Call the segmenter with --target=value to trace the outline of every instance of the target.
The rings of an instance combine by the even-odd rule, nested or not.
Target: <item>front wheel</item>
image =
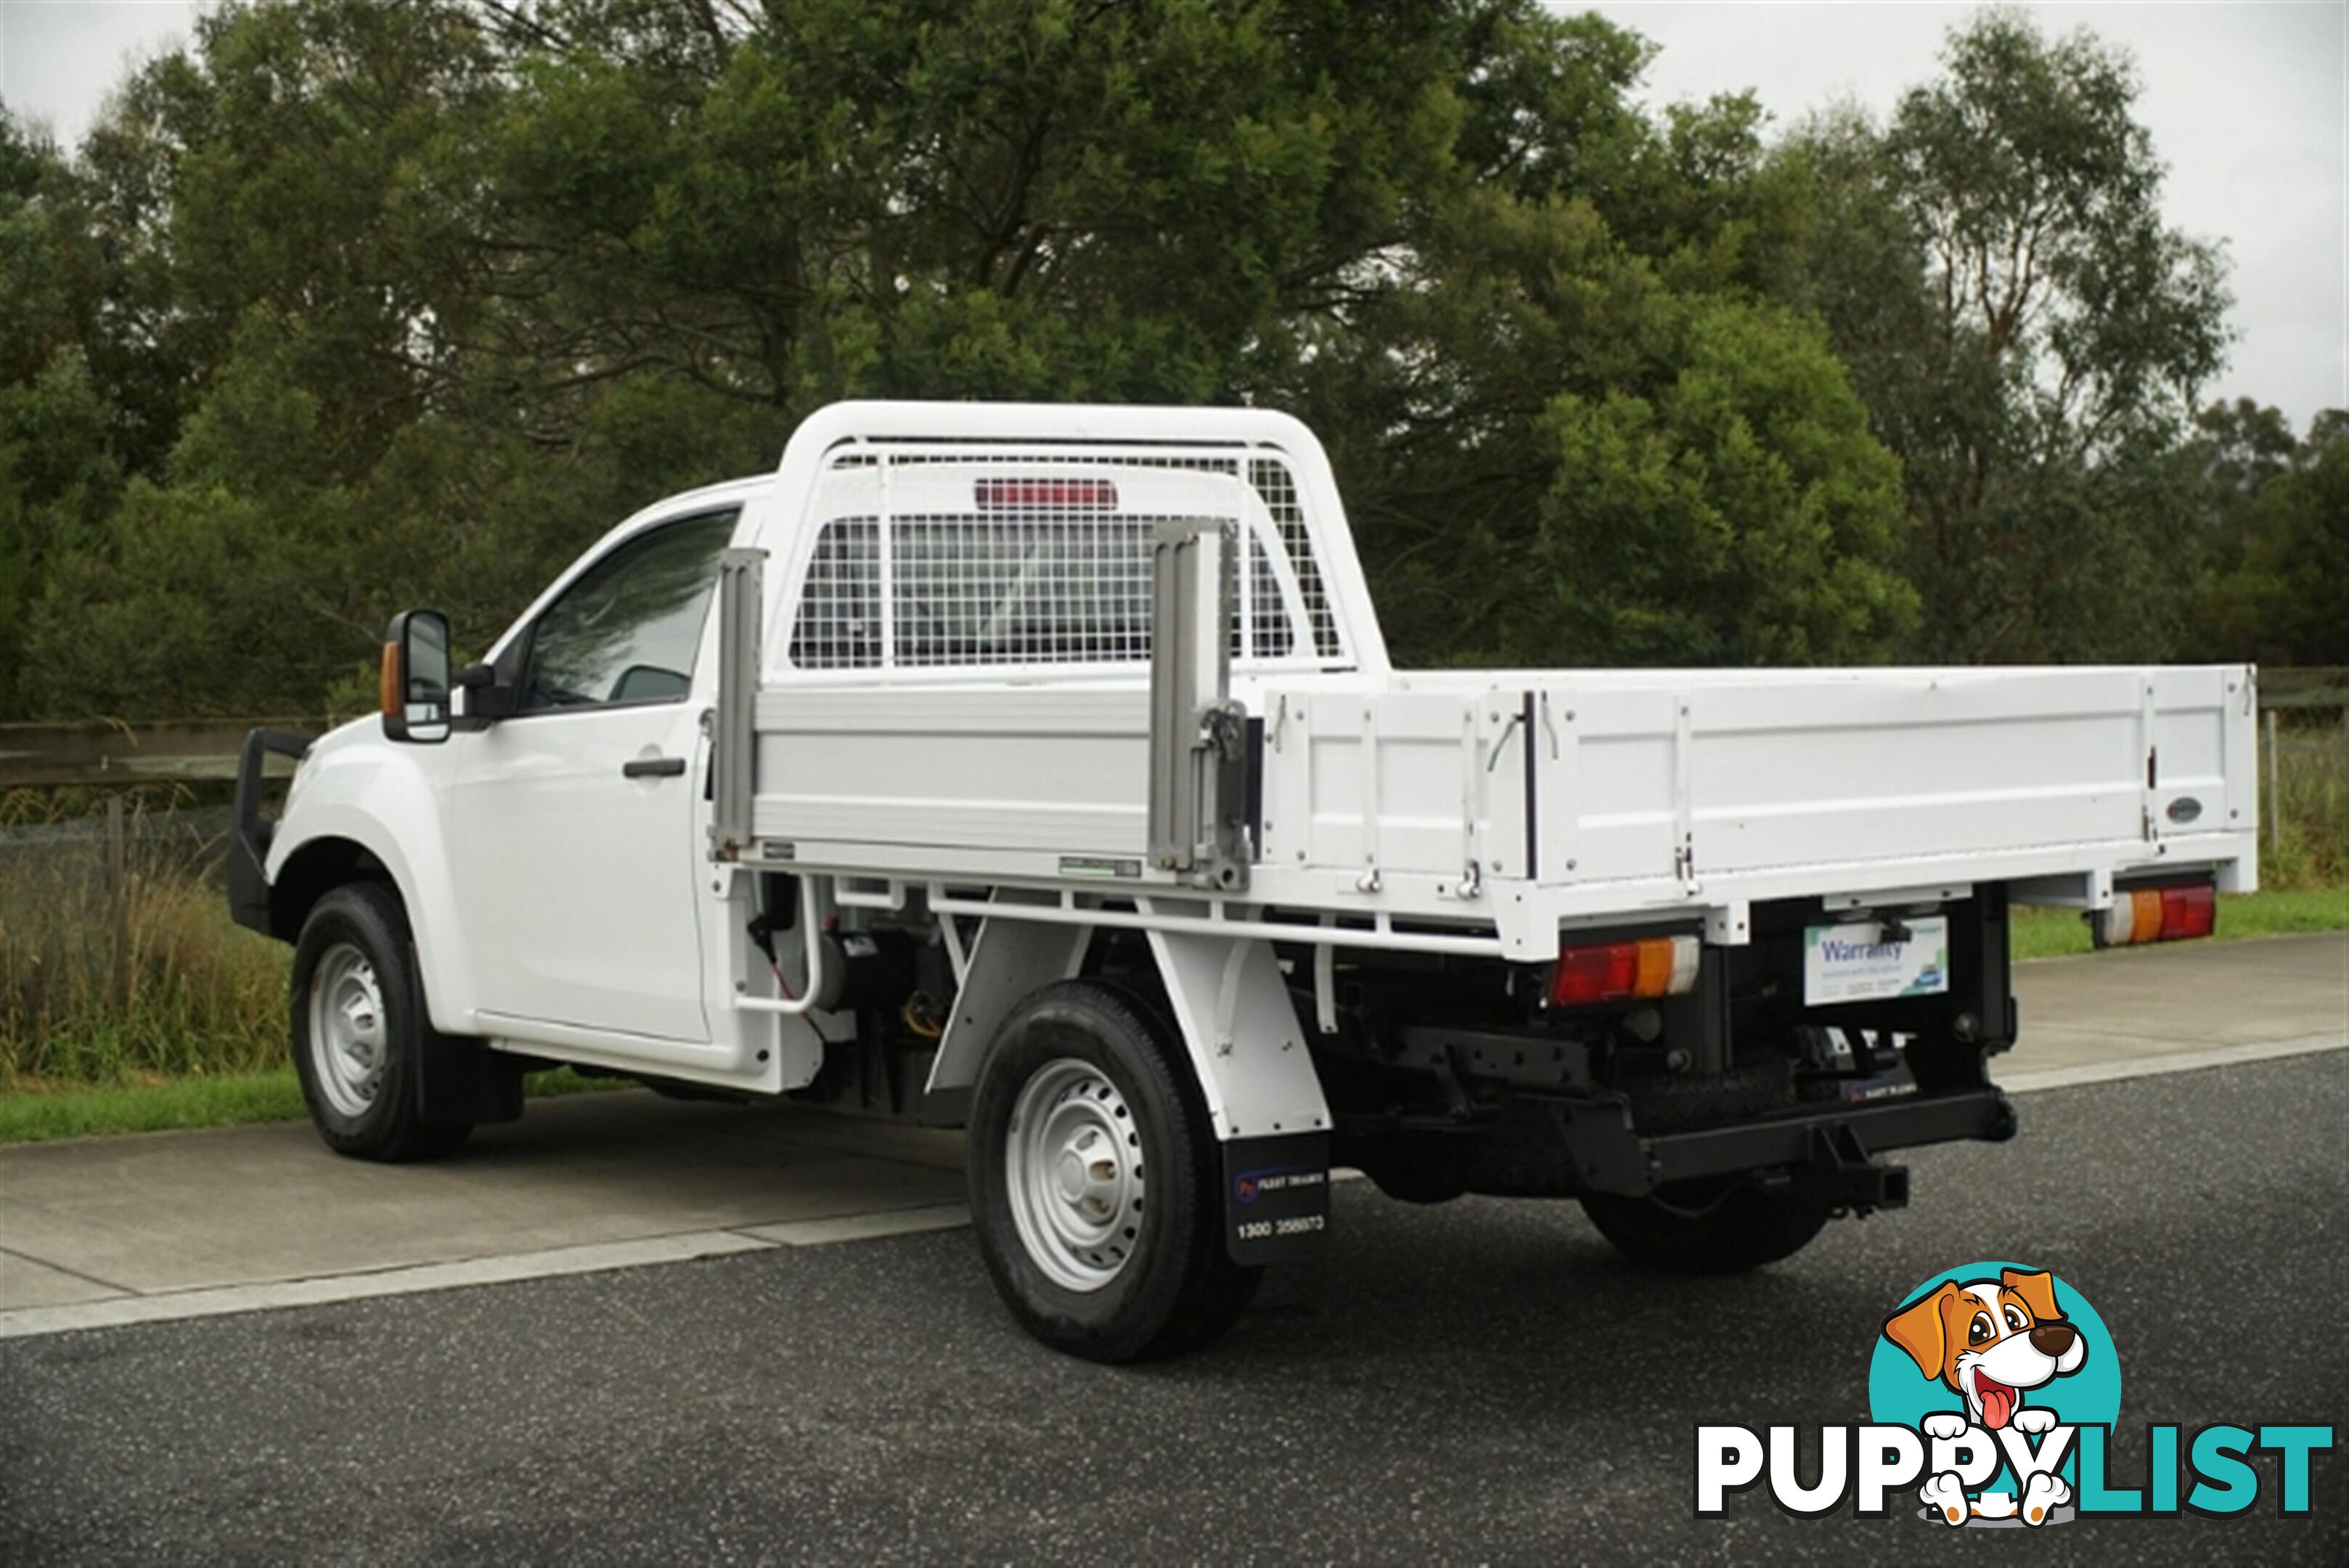
[[[1187,1058],[1167,1023],[1133,994],[1095,981],[1070,981],[1043,989],[1019,1005],[998,1033],[975,1092],[967,1155],[970,1202],[980,1251],[999,1293],[1023,1326],[1044,1345],[1096,1361],[1123,1362],[1168,1355],[1207,1344],[1232,1324],[1257,1291],[1263,1270],[1234,1264],[1224,1247],[1219,1149]]]
[[[1645,1198],[1588,1193],[1579,1199],[1593,1225],[1618,1250],[1637,1262],[1669,1272],[1692,1274],[1723,1274],[1744,1272],[1788,1257],[1809,1243],[1830,1219],[1833,1206],[1794,1182],[1770,1189],[1750,1178],[1674,1184]]]
[[[451,1152],[464,1142],[470,1128],[426,1124],[418,1084],[426,1020],[405,915],[396,893],[378,882],[337,887],[319,900],[305,922],[293,963],[292,1024],[297,1072],[313,1120],[322,1140],[339,1154],[393,1163],[434,1158]]]

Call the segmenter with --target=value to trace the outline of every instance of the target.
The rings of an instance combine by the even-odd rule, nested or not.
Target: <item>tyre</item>
[[[1370,1162],[1361,1168],[1376,1188],[1388,1199],[1423,1207],[1454,1201],[1465,1194],[1466,1187],[1453,1179],[1423,1169],[1403,1158]]]
[[[327,1147],[347,1157],[390,1162],[431,1158],[450,1153],[464,1142],[470,1127],[429,1126],[421,1119],[418,1076],[425,1033],[429,1030],[406,916],[397,894],[384,883],[361,882],[336,888],[319,900],[305,921],[294,955],[291,1007],[295,1064],[314,1124]]]
[[[1746,1176],[1714,1181],[1675,1184],[1646,1198],[1587,1193],[1579,1200],[1596,1229],[1622,1253],[1641,1263],[1681,1274],[1723,1274],[1744,1272],[1793,1255],[1816,1237],[1830,1218],[1831,1207],[1796,1182],[1768,1189]]]
[[[1263,1271],[1231,1262],[1223,1237],[1220,1151],[1187,1057],[1167,1022],[1138,997],[1103,982],[1071,980],[1036,992],[1008,1018],[994,1041],[974,1094],[967,1159],[973,1226],[988,1272],[1012,1314],[1042,1344],[1086,1358],[1111,1364],[1170,1355],[1210,1343],[1234,1323],[1256,1292]]]

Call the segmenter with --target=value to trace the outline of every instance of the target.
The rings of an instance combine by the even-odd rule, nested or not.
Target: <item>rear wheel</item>
[[[1263,1271],[1234,1264],[1224,1248],[1219,1149],[1185,1054],[1168,1023],[1137,997],[1100,981],[1071,981],[1039,991],[1007,1019],[991,1049],[974,1095],[968,1156],[970,1200],[980,1251],[1000,1295],[1026,1330],[1049,1346],[1098,1361],[1124,1362],[1174,1354],[1212,1342],[1237,1318],[1257,1290]]]
[[[404,912],[396,894],[381,883],[354,883],[334,889],[319,900],[305,921],[294,958],[291,1008],[295,1064],[312,1118],[323,1140],[338,1154],[392,1162],[437,1158],[464,1143],[469,1127],[429,1126],[421,1119],[418,1078],[425,1019]]]
[[[1407,1157],[1373,1160],[1362,1166],[1363,1171],[1381,1194],[1393,1200],[1417,1205],[1431,1206],[1453,1201],[1465,1194],[1466,1187],[1455,1180],[1426,1170],[1412,1163]]]
[[[1739,1273],[1790,1256],[1810,1242],[1829,1220],[1833,1207],[1796,1182],[1768,1189],[1748,1176],[1713,1181],[1677,1183],[1643,1199],[1608,1194],[1585,1194],[1580,1200],[1593,1224],[1619,1251],[1640,1262],[1673,1272],[1695,1274]]]

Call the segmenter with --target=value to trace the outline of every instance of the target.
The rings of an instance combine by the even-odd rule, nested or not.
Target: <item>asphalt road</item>
[[[2124,1376],[2115,1477],[2143,1475],[2146,1422],[2343,1421],[2349,1405],[2349,1052],[2033,1095],[2016,1144],[1919,1151],[1911,1210],[1833,1228],[1798,1259],[1741,1281],[1659,1280],[1617,1261],[1571,1206],[1479,1201],[1413,1210],[1354,1182],[1338,1191],[1339,1239],[1322,1266],[1275,1273],[1248,1319],[1216,1351],[1164,1367],[1112,1371],[1051,1356],[1010,1327],[963,1231],[260,1314],[44,1336],[0,1344],[0,1561],[700,1562],[745,1560],[1289,1561],[2031,1560],[2036,1562],[2349,1561],[2349,1455],[2316,1459],[2312,1516],[2281,1517],[2269,1459],[2259,1508],[2238,1520],[2083,1521],[2038,1532],[1949,1532],[1909,1515],[1795,1521],[1749,1492],[1720,1521],[1691,1519],[1692,1428],[1702,1420],[1864,1420],[1866,1368],[1878,1324],[1910,1286],[1963,1262],[2008,1255],[2053,1269],[2093,1302],[2114,1334]]]

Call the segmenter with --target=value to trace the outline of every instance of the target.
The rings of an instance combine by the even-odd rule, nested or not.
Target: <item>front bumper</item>
[[[230,913],[235,923],[271,937],[285,936],[274,928],[265,866],[274,825],[262,819],[260,813],[265,759],[271,753],[293,756],[297,762],[308,753],[313,737],[266,727],[250,731],[242,748],[235,788],[233,828],[226,856],[226,878]]]

